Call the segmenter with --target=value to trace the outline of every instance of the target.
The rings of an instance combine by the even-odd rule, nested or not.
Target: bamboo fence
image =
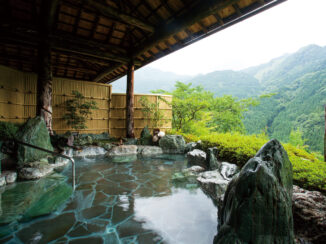
[[[92,115],[88,118],[86,124],[88,129],[78,130],[81,133],[91,133],[98,134],[103,132],[107,132],[116,137],[125,137],[125,117],[126,101],[125,94],[112,94],[112,86],[104,84],[90,82],[71,80],[60,78],[53,78],[53,128],[59,135],[73,129],[68,127],[62,117],[66,111],[64,105],[65,101],[72,98],[72,91],[76,90],[85,96],[85,100],[92,100],[96,102],[98,109],[92,110]],[[2,66],[0,66],[0,121],[8,121],[16,123],[24,123],[27,119],[36,116],[36,92],[37,76],[32,73],[25,73]],[[158,95],[147,95],[135,94],[135,133],[138,138],[143,127],[147,125],[152,128],[149,118],[145,118],[140,101],[141,97],[146,96],[150,102],[159,103],[159,109],[164,113],[163,125],[160,129],[164,131],[171,128],[172,112],[172,108],[167,104],[163,102],[159,102]],[[172,96],[162,96],[168,101],[172,101]]]

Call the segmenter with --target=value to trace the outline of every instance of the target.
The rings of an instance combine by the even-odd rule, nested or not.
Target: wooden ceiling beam
[[[138,27],[139,28],[145,30],[149,32],[154,32],[155,28],[149,24],[144,22],[141,20],[130,15],[120,12],[119,10],[112,7],[108,5],[105,5],[94,0],[84,0],[85,4],[91,8],[93,8],[104,16],[111,18],[115,18],[127,24]]]
[[[93,80],[95,82],[99,82],[104,78],[113,72],[117,69],[121,67],[121,64],[118,64],[114,65],[105,70],[97,75]]]
[[[158,30],[140,46],[136,50],[133,54],[133,58],[137,57],[158,43],[183,30],[204,18],[210,15],[214,14],[230,5],[238,2],[240,0],[232,0],[216,1],[206,0],[199,2],[190,9],[177,17],[171,22],[167,24],[162,24],[155,29]]]
[[[53,33],[55,34],[51,36],[52,39],[57,40],[66,41],[79,45],[85,45],[94,48],[99,48],[107,50],[107,49],[121,53],[123,57],[126,52],[126,50],[118,45],[114,45],[106,43],[98,42],[90,40],[86,38],[76,36],[72,34],[60,32]]]
[[[66,43],[58,42],[54,42],[53,47],[53,49],[70,53],[78,54],[92,57],[115,62],[126,64],[130,62],[130,59],[126,57],[122,57],[121,55],[117,55],[100,50],[95,48],[91,49],[75,45],[70,45]],[[140,62],[137,62],[138,65],[140,65]]]

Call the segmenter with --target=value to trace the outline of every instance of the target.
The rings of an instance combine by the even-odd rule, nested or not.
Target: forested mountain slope
[[[205,89],[214,93],[215,96],[231,95],[240,98],[245,98],[255,96],[261,92],[262,88],[258,80],[252,75],[245,72],[228,70],[223,71],[216,71],[205,75],[201,75],[197,76],[187,82],[191,82],[195,86],[201,85]]]
[[[277,94],[270,98],[262,99],[260,105],[251,109],[245,114],[244,123],[248,133],[258,133],[266,130],[270,138],[276,138],[284,141],[288,141],[291,130],[301,129],[303,133],[303,137],[311,150],[323,151],[324,106],[326,103],[326,47],[320,47],[315,45],[311,45],[301,49],[297,52],[291,55],[287,55],[275,60],[271,61],[271,63],[248,69],[245,71],[259,79],[265,93],[272,92]]]

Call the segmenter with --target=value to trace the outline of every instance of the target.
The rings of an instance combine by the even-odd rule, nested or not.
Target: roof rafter
[[[135,26],[139,28],[150,32],[154,32],[155,28],[149,24],[144,22],[141,20],[130,15],[120,12],[119,10],[109,6],[110,5],[105,5],[96,1],[92,0],[84,0],[85,4],[99,12],[103,15],[107,17],[113,17],[128,24]]]
[[[206,0],[208,1],[201,1],[197,4],[191,9],[183,14],[179,16],[173,21],[163,26],[159,27],[155,33],[147,40],[133,53],[133,57],[135,58],[160,42],[181,31],[185,28],[190,26],[203,18],[215,13],[220,10],[223,9],[233,3],[236,3],[240,0],[218,1],[212,1]]]

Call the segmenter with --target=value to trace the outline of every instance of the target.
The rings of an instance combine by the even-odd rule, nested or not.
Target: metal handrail
[[[72,164],[72,186],[74,191],[75,189],[75,162],[73,158],[66,155],[46,149],[40,147],[24,142],[20,141],[16,139],[13,139],[13,141],[19,144],[21,144],[25,146],[32,147],[32,148],[40,150],[59,157],[65,158],[70,160]]]

